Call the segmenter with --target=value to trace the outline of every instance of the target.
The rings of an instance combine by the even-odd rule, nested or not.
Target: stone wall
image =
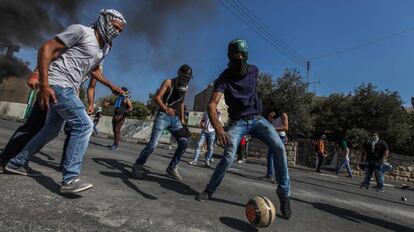
[[[414,157],[410,156],[399,155],[397,154],[391,153],[386,161],[391,164],[393,167],[392,171],[386,174],[384,177],[388,179],[408,182],[414,182]],[[364,171],[360,170],[358,167],[362,151],[356,150],[351,150],[350,155],[350,161],[354,175],[364,175]]]
[[[267,151],[267,147],[264,143],[257,139],[253,138],[249,143],[248,152],[248,156],[250,156],[258,158],[266,158]],[[288,165],[291,166],[295,166],[296,164],[297,143],[298,142],[288,142],[288,143],[285,147],[286,149]]]
[[[407,182],[414,182],[414,156],[407,156],[391,153],[387,160],[393,167],[392,171],[386,174],[385,177],[386,179],[402,181]],[[267,153],[267,146],[259,140],[255,139],[252,139],[249,144],[248,151],[248,156],[259,158],[265,158]],[[295,166],[297,163],[299,155],[304,155],[302,154],[298,154],[299,150],[299,142],[291,141],[286,145],[286,149],[288,164],[290,166]],[[351,150],[350,155],[350,163],[354,175],[364,176],[364,172],[358,166],[360,162],[362,151],[358,150]],[[334,148],[329,151],[327,160],[334,160],[333,165],[327,164],[323,167],[336,167],[336,159],[338,164],[342,161],[340,157],[337,159],[338,151]],[[314,168],[314,162],[308,162],[308,167]],[[314,158],[314,152],[308,152],[307,156],[313,156],[309,158]],[[310,144],[313,142],[309,142]]]

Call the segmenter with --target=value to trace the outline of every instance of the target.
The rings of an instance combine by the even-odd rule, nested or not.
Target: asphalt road
[[[244,205],[252,196],[263,195],[271,199],[279,211],[277,198],[275,193],[276,185],[259,179],[266,172],[263,161],[252,160],[245,164],[235,164],[225,178],[222,184],[214,196],[214,200],[206,202],[199,202],[194,199],[196,193],[203,190],[214,169],[190,166],[186,163],[192,158],[192,153],[186,153],[180,165],[180,172],[184,179],[180,182],[168,178],[164,174],[173,152],[165,146],[159,146],[148,160],[147,165],[149,172],[145,180],[135,180],[128,175],[132,164],[144,145],[128,143],[122,143],[118,152],[109,151],[105,146],[111,144],[111,140],[92,137],[84,162],[81,178],[94,184],[94,188],[78,195],[63,195],[59,193],[61,175],[56,169],[59,164],[63,142],[63,135],[48,145],[32,159],[31,167],[42,172],[43,176],[35,178],[6,174],[0,175],[1,188],[0,195],[0,231],[183,231],[188,232],[215,231],[258,231],[246,222]],[[414,191],[399,189],[400,183],[396,182],[388,183],[385,193],[379,193],[372,189],[365,190],[358,188],[359,176],[352,179],[327,173],[318,174],[306,168],[291,168],[293,218],[288,221],[278,217],[273,225],[260,231],[384,231],[414,231]],[[0,147],[3,147],[19,123],[0,120]],[[408,201],[400,201],[403,195]],[[214,165],[219,161],[216,157]]]

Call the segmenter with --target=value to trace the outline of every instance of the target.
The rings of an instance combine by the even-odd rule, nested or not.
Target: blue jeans
[[[188,145],[188,141],[186,137],[181,137],[176,133],[183,127],[180,120],[177,116],[170,116],[165,112],[158,112],[154,122],[151,136],[150,140],[146,146],[141,152],[135,163],[138,165],[144,165],[147,159],[155,149],[159,141],[161,134],[167,128],[176,140],[178,144],[178,146],[172,159],[168,167],[173,169],[177,167]]]
[[[99,132],[97,128],[98,122],[94,122],[93,125],[93,130],[95,134],[95,135],[99,135]]]
[[[270,149],[268,149],[267,154],[267,176],[272,177],[273,175],[274,163],[273,159],[273,155],[270,151]],[[286,142],[286,136],[279,136],[283,144],[283,146]]]
[[[349,159],[344,159],[339,167],[337,171],[338,175],[343,169],[344,168],[346,168],[348,172],[348,175],[351,176],[352,176],[352,171],[350,166]]]
[[[367,166],[365,170],[365,174],[364,179],[361,185],[367,187],[370,185],[370,181],[373,173],[375,174],[376,179],[378,188],[381,189],[385,188],[384,187],[384,172],[383,168],[384,164],[378,163],[375,161],[368,161],[367,164]]]
[[[88,144],[92,131],[93,126],[92,121],[87,114],[84,105],[73,88],[66,88],[58,86],[51,86],[55,94],[58,103],[49,103],[49,109],[44,127],[37,133],[15,158],[9,161],[13,166],[20,166],[27,165],[32,155],[33,155],[39,151],[48,143],[58,136],[64,122],[71,126],[70,139],[69,139],[65,158],[63,164],[63,181],[67,182],[80,175],[83,157],[87,149]]]
[[[194,156],[194,160],[198,160],[201,149],[205,141],[207,140],[207,148],[208,146],[207,152],[205,158],[206,161],[210,161],[212,157],[214,148],[215,134],[215,132],[208,132],[204,130],[203,130],[200,135],[200,137],[197,146],[195,150]]]
[[[262,117],[257,117],[256,119],[248,120],[240,120],[233,122],[227,132],[230,138],[229,144],[225,148],[223,155],[214,172],[206,189],[206,191],[212,194],[220,184],[224,177],[225,173],[233,163],[234,158],[239,144],[242,137],[250,133],[254,137],[262,141],[268,146],[274,157],[274,164],[276,176],[276,180],[278,183],[278,191],[282,193],[284,197],[290,197],[290,183],[285,148],[279,136],[272,125],[267,120]]]

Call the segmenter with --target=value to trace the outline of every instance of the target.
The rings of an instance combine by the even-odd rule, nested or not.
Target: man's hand
[[[41,109],[49,109],[49,101],[51,101],[53,103],[57,103],[56,97],[54,91],[48,86],[44,87],[41,87],[39,91],[38,96],[39,102]]]
[[[37,78],[30,77],[27,81],[28,86],[32,89],[38,89],[39,87],[39,79]]]
[[[223,128],[222,130],[218,131],[216,131],[216,142],[218,146],[222,146],[223,147],[228,145],[230,140],[229,136],[224,130]]]
[[[175,116],[176,112],[175,110],[169,107],[165,107],[164,110],[167,114],[171,116]]]
[[[111,88],[110,86],[112,93],[113,91],[113,94],[117,95],[121,95],[125,92],[120,88],[116,86],[112,85],[111,84]]]
[[[91,115],[94,111],[94,109],[93,105],[89,105],[89,106],[87,110],[87,114]]]

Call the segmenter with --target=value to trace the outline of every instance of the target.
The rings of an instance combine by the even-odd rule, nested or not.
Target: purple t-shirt
[[[224,95],[225,102],[228,106],[229,119],[236,120],[243,116],[251,115],[256,114],[261,114],[262,110],[262,106],[261,101],[256,92],[256,87],[258,72],[258,68],[253,65],[249,65],[247,74],[243,77],[239,78],[232,76],[228,69],[224,70],[216,80],[214,84],[214,92],[222,92]]]

